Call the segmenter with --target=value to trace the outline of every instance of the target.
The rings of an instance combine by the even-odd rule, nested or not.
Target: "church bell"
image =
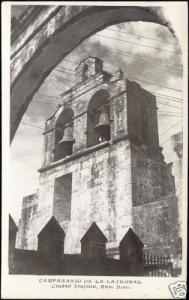
[[[68,143],[66,142],[72,143],[74,142],[73,135],[73,125],[70,123],[66,124],[65,123],[64,129],[64,133],[62,139],[58,142],[61,143]]]
[[[108,107],[107,106],[103,107],[100,111],[99,115],[99,119],[98,123],[95,127],[99,134],[99,137],[101,137],[103,141],[104,140],[109,140],[110,136],[110,124],[108,112]]]
[[[99,114],[99,121],[97,125],[94,127],[99,130],[100,130],[106,127],[110,127],[110,123],[108,113],[108,109],[107,107],[103,107],[103,110],[102,108]]]

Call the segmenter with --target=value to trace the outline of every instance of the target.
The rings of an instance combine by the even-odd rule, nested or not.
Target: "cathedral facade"
[[[114,75],[103,70],[103,61],[95,57],[89,57],[79,63],[75,71],[75,86],[62,94],[62,103],[46,121],[44,134],[44,144],[43,161],[39,173],[39,188],[37,193],[24,197],[17,243],[18,247],[24,249],[37,249],[37,238],[39,233],[53,215],[66,234],[64,248],[65,253],[80,253],[81,245],[80,240],[94,221],[107,238],[107,253],[109,257],[117,258],[119,244],[128,229],[132,228],[144,244],[146,253],[161,255],[171,255],[173,259],[177,260],[181,252],[181,240],[179,236],[178,201],[176,196],[174,178],[171,172],[171,165],[165,163],[161,148],[159,144],[156,97],[144,89],[137,83],[126,78],[120,68]]]

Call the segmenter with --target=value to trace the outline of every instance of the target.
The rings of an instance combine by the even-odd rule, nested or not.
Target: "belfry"
[[[55,218],[65,233],[64,253],[80,253],[80,240],[94,221],[107,238],[106,248],[108,257],[117,258],[120,243],[128,229],[132,228],[144,245],[144,250],[148,253],[159,255],[170,255],[176,259],[181,251],[180,246],[177,198],[175,194],[174,178],[171,173],[171,166],[165,163],[161,148],[159,144],[156,99],[154,95],[144,89],[137,83],[128,79],[119,68],[113,75],[103,70],[103,61],[96,57],[89,57],[80,62],[75,71],[75,85],[70,89],[62,94],[62,103],[46,121],[44,134],[44,146],[43,161],[39,171],[40,175],[38,192],[23,199],[19,239],[19,247],[25,249],[37,249],[37,238],[39,233],[51,217]]]

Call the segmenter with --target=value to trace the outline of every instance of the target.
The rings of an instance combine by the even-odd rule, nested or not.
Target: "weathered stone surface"
[[[182,235],[181,229],[182,227],[182,219],[183,221],[182,212],[182,199],[185,197],[182,197],[183,185],[183,180],[182,182],[183,174],[183,134],[184,133],[180,132],[171,137],[172,147],[172,152],[173,154],[171,167],[172,173],[174,177],[175,183],[175,189],[176,195],[178,198],[179,219],[180,226],[179,232],[180,238]]]
[[[179,231],[178,208],[178,200],[174,195],[175,194],[160,198],[159,200],[154,202],[134,207],[133,208],[133,226],[136,233],[145,245],[145,249],[144,249],[146,253],[162,255],[164,254],[171,255],[174,257],[178,257],[178,253],[181,253],[181,245],[179,239]]]
[[[38,204],[38,191],[37,193],[27,196],[23,198],[22,206],[21,219],[21,223],[19,227],[19,233],[17,237],[20,240],[17,243],[18,248],[27,249],[35,249],[35,245],[32,245],[35,243],[30,244],[29,240],[35,240],[35,233],[33,230],[34,225],[33,224],[34,219],[35,220],[37,212]]]
[[[119,235],[125,233],[127,222],[129,227],[131,224],[131,218],[122,225],[120,230],[119,222],[123,219],[125,214],[131,215],[131,197],[128,196],[131,192],[131,187],[127,183],[123,176],[127,173],[127,167],[129,160],[128,154],[125,155],[125,160],[121,153],[127,153],[125,149],[128,149],[128,142],[120,142],[119,146],[112,145],[105,149],[98,150],[76,160],[53,169],[53,175],[51,170],[45,172],[40,180],[41,192],[41,196],[39,202],[47,206],[53,199],[55,179],[72,172],[72,189],[71,212],[71,219],[66,234],[74,237],[70,241],[66,237],[65,244],[65,252],[74,253],[76,248],[80,252],[80,239],[89,226],[92,220],[98,222],[99,226],[101,225],[108,237],[113,234],[118,234],[118,238],[117,245],[119,241]],[[125,195],[127,195],[128,200],[123,201]],[[124,206],[120,210],[118,209],[124,202]],[[119,172],[120,166],[121,164],[123,171]],[[118,223],[116,226],[116,219],[118,219]],[[53,184],[51,186],[49,181]],[[119,215],[121,218],[119,221]],[[115,237],[113,242],[115,243]]]
[[[148,152],[145,151],[136,145],[132,145],[131,157],[132,163],[131,161],[132,169],[133,205],[134,207],[140,205],[146,204],[158,200],[160,197],[168,195],[174,191],[174,179],[171,173],[169,166],[165,164],[162,160],[149,158]]]

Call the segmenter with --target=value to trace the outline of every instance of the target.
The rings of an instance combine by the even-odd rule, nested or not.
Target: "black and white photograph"
[[[3,69],[8,71],[10,82],[6,82],[7,99],[3,98],[4,111],[3,120],[4,155],[7,159],[3,166],[4,189],[2,206],[3,222],[3,252],[6,258],[2,267],[4,299],[13,298],[68,298],[139,299],[186,299],[186,289],[187,198],[186,194],[187,168],[187,55],[186,2],[127,2],[50,2],[14,2],[5,5],[9,22],[10,39],[5,39],[6,56]],[[11,293],[8,287],[15,283],[30,286],[26,292],[15,289]],[[35,280],[34,288],[28,281]],[[38,284],[40,291],[37,295]]]

